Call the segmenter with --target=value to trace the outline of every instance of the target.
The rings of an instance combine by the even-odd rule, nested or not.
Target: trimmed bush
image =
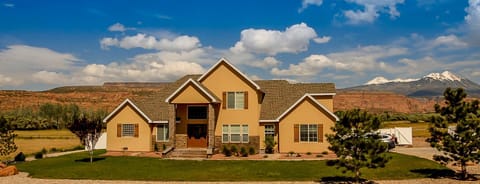
[[[232,145],[230,149],[231,153],[234,155],[238,155],[238,148],[234,145]]]
[[[242,157],[248,157],[248,153],[245,147],[241,147],[240,152],[240,153]]]
[[[222,149],[222,152],[225,156],[230,157],[232,154],[231,149],[230,151],[226,145],[224,145]]]
[[[323,151],[322,153],[323,155],[327,155],[328,153],[328,151]]]
[[[305,153],[308,155],[309,155],[313,154],[310,152]]]
[[[247,152],[251,155],[254,155],[256,153],[254,148],[253,147],[249,147],[249,151]]]
[[[25,156],[23,152],[18,153],[14,158],[14,161],[20,162],[24,162],[26,157]]]
[[[37,152],[36,154],[35,152],[34,158],[37,159],[42,159],[43,157],[43,153],[41,152]]]
[[[47,152],[46,148],[42,148],[41,152],[42,154],[46,154]]]
[[[317,154],[316,157],[323,157],[323,155],[321,154]]]

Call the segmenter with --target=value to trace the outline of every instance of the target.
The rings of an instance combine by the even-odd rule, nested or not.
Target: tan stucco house
[[[276,143],[275,151],[283,153],[293,151],[297,153],[319,153],[328,150],[329,145],[324,135],[331,133],[331,128],[338,119],[333,113],[333,97],[335,93],[335,87],[333,83],[290,83],[284,80],[252,80],[227,61],[222,58],[205,73],[201,75],[187,75],[174,82],[162,84],[160,92],[146,97],[127,99],[108,115],[104,120],[107,125],[107,151],[135,151],[146,152],[153,151],[155,147],[160,148],[172,148],[173,152],[187,148],[204,148],[205,152],[216,153],[225,145],[250,148],[251,147],[258,151],[265,149],[264,139],[268,136],[273,137]]]

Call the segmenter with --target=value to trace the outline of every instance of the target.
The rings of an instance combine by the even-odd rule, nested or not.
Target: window
[[[227,143],[229,142],[234,143],[247,143],[249,142],[248,131],[248,125],[243,125],[236,124],[232,125],[223,125],[222,128],[222,142]]]
[[[122,136],[129,136],[133,137],[135,134],[135,125],[133,124],[122,124]]]
[[[208,109],[207,106],[188,106],[188,119],[207,119],[207,114]]]
[[[245,103],[245,92],[227,92],[227,109],[244,109],[246,108]]]
[[[316,124],[301,124],[300,127],[300,141],[303,142],[317,142],[318,140],[318,128]]]
[[[266,126],[265,124],[265,139],[267,139],[269,137],[274,138],[275,132],[275,126],[271,124],[267,124]]]
[[[168,131],[169,129],[168,124],[161,124],[157,125],[157,135],[156,139],[159,143],[160,142],[168,141],[168,137],[169,137]]]

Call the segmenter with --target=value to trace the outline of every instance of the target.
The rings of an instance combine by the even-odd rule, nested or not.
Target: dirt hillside
[[[0,91],[0,111],[8,111],[23,107],[30,107],[34,109],[38,108],[42,103],[56,103],[65,104],[74,103],[83,108],[104,109],[108,111],[112,110],[125,99],[137,96],[143,96],[148,95],[160,90],[164,87],[164,83],[107,83],[102,86],[75,86],[55,88],[51,90],[38,92],[28,91]],[[334,111],[356,108],[365,109],[372,112],[388,112],[411,113],[421,113],[434,111],[433,106],[438,99],[414,98],[410,98],[403,95],[385,92],[351,92],[337,91],[337,95],[334,98]]]

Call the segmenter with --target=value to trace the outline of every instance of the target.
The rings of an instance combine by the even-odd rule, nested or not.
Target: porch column
[[[208,104],[208,149],[212,149],[212,152],[215,144],[215,111],[212,103]]]
[[[171,143],[172,147],[175,147],[176,138],[175,140],[176,134],[176,113],[175,104],[169,104],[168,107],[168,116],[169,134],[169,142]]]

